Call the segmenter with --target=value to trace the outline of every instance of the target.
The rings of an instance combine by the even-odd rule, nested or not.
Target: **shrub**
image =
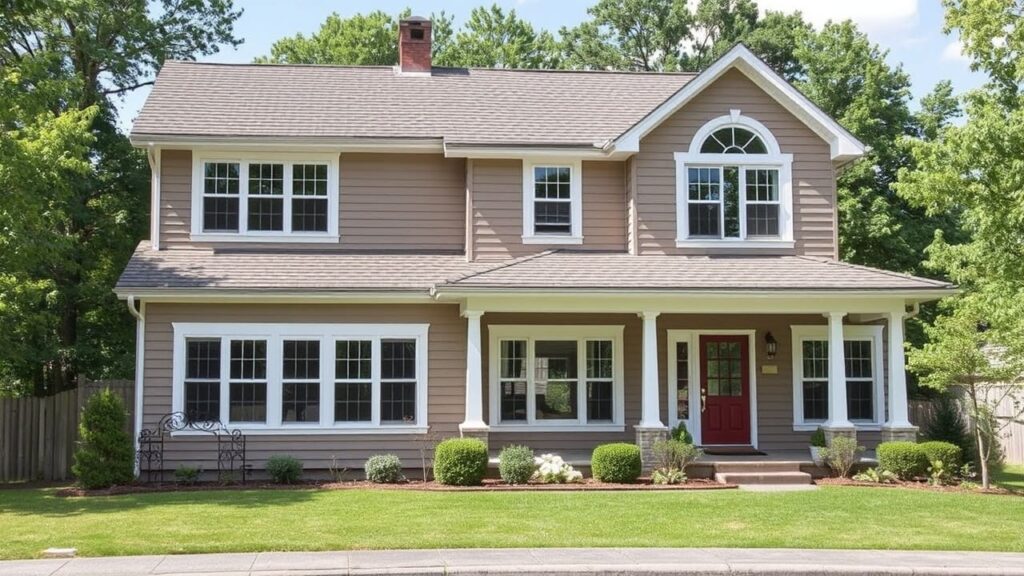
[[[676,468],[665,469],[661,468],[653,470],[651,478],[653,484],[664,485],[673,485],[683,483],[688,479],[686,473]]]
[[[83,487],[90,489],[106,488],[114,485],[130,483],[134,477],[134,451],[132,438],[125,428],[127,414],[120,398],[109,389],[104,389],[90,397],[81,415],[78,446],[74,456],[75,463],[71,469]]]
[[[810,439],[810,445],[813,447],[818,447],[823,448],[827,446],[826,436],[823,429],[819,427],[812,435]]]
[[[963,465],[963,450],[958,446],[949,442],[939,441],[924,442],[919,444],[920,448],[924,453],[929,462],[940,461],[950,470],[958,468]]]
[[[533,478],[543,483],[554,484],[559,484],[580,482],[583,478],[582,474],[564,461],[560,456],[553,454],[545,454],[535,460],[536,469]]]
[[[598,446],[593,452],[591,462],[592,471],[595,478],[603,482],[620,483],[630,483],[635,481],[640,475],[642,467],[641,460],[641,452],[638,445],[627,443],[611,443]]]
[[[467,486],[481,484],[487,469],[488,459],[487,447],[481,440],[473,438],[453,438],[442,441],[435,449],[434,466],[434,474],[437,481],[444,485]]]
[[[895,442],[884,442],[878,445],[877,452],[879,463],[882,468],[891,472],[901,479],[911,479],[923,475],[929,464],[925,453],[918,444],[912,442],[899,441]]]
[[[943,394],[934,404],[935,408],[934,412],[923,435],[926,440],[948,442],[960,447],[964,456],[972,459],[975,451],[974,441],[969,432],[956,399],[948,394]]]
[[[274,483],[283,484],[290,484],[298,482],[302,476],[303,466],[301,462],[292,456],[284,455],[274,455],[267,460],[266,467],[266,471]]]
[[[865,450],[863,446],[859,446],[855,439],[839,436],[832,439],[831,445],[822,450],[822,458],[838,477],[848,477],[853,467],[860,459],[860,454]]]
[[[180,484],[188,486],[196,484],[203,469],[196,467],[181,465],[176,469],[174,474],[176,481]]]
[[[954,478],[953,472],[946,463],[941,460],[931,460],[927,469],[928,477],[928,484],[935,486],[943,486],[949,484]]]
[[[525,484],[532,478],[536,468],[533,451],[525,446],[507,446],[499,453],[499,472],[502,479],[509,484]]]
[[[704,453],[695,446],[676,439],[655,442],[652,448],[654,456],[656,470],[661,470],[666,471],[670,469],[675,469],[685,473],[687,467],[700,457]]]
[[[685,424],[681,422],[672,428],[669,439],[677,440],[687,444],[693,444],[692,435],[689,433]]]
[[[854,481],[869,482],[878,484],[885,483],[893,483],[897,478],[892,472],[883,469],[879,467],[870,468],[853,476]]]
[[[402,467],[399,457],[393,454],[381,454],[372,456],[367,460],[364,466],[365,475],[367,480],[374,483],[397,483],[403,480]]]

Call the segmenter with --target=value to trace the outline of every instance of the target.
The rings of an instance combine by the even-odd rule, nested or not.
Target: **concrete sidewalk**
[[[559,575],[595,574],[611,576],[638,574],[646,576],[673,575],[873,575],[990,575],[1024,576],[1024,554],[951,552],[859,551],[780,549],[507,549],[487,550],[462,549],[452,550],[210,554],[38,560],[0,562],[0,576],[399,576],[435,576],[451,574],[500,576]]]

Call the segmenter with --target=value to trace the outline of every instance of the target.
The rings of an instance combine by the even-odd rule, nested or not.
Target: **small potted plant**
[[[816,465],[821,466],[825,463],[822,455],[822,451],[826,446],[826,439],[824,431],[819,427],[812,435],[810,441],[810,452],[812,460]]]

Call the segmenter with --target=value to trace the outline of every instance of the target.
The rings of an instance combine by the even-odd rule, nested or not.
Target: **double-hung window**
[[[338,157],[334,155],[314,154],[285,154],[273,155],[251,154],[235,157],[197,152],[194,157],[192,236],[197,240],[236,241],[284,241],[307,242],[336,241],[338,236]]]
[[[775,248],[793,247],[791,173],[792,155],[779,153],[777,144],[765,128],[751,119],[742,117],[736,112],[732,115],[713,120],[698,131],[687,153],[676,153],[677,199],[677,246],[682,247],[720,247],[737,246]]]
[[[523,243],[542,244],[582,244],[582,162],[548,162],[523,160]]]
[[[848,420],[859,426],[875,426],[880,424],[884,417],[884,380],[882,360],[882,327],[870,325],[858,326],[844,326],[843,354],[846,377],[845,398]],[[828,417],[829,395],[829,344],[826,326],[793,326],[794,426],[799,429],[812,428],[826,421]]]
[[[540,429],[546,426],[563,430],[605,428],[621,428],[623,422],[622,327],[608,326],[490,326],[491,346],[491,423],[496,428]]]
[[[354,431],[392,430],[423,431],[426,425],[426,389],[427,325],[401,325],[175,324],[174,380],[173,401],[175,411],[183,411],[190,421],[219,421],[245,430],[285,433],[289,430]]]

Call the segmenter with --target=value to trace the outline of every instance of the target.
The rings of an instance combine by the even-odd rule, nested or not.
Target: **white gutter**
[[[119,298],[144,298],[146,302],[212,302],[267,303],[308,302],[327,303],[428,303],[434,300],[427,288],[407,290],[371,291],[339,291],[325,290],[321,291],[299,290],[257,290],[198,288],[152,288],[140,289],[130,288],[114,291]]]
[[[140,473],[140,464],[138,456],[140,446],[139,439],[143,424],[143,390],[145,347],[145,302],[139,302],[140,309],[136,309],[136,300],[134,295],[129,295],[126,302],[129,311],[137,320],[136,341],[135,393],[134,398],[134,446],[136,457],[134,463],[134,473],[137,478]]]
[[[549,288],[525,288],[508,289],[481,287],[462,287],[452,288],[439,287],[431,291],[436,299],[487,296],[514,297],[526,295],[542,297],[557,296],[585,297],[590,296],[612,296],[642,298],[651,297],[707,296],[718,298],[748,299],[753,296],[760,298],[847,298],[851,297],[889,299],[895,297],[934,299],[958,293],[959,289],[940,287],[928,289],[829,290],[745,289],[722,290],[692,289],[659,289],[625,288],[621,289],[609,288],[568,288],[561,290]]]

